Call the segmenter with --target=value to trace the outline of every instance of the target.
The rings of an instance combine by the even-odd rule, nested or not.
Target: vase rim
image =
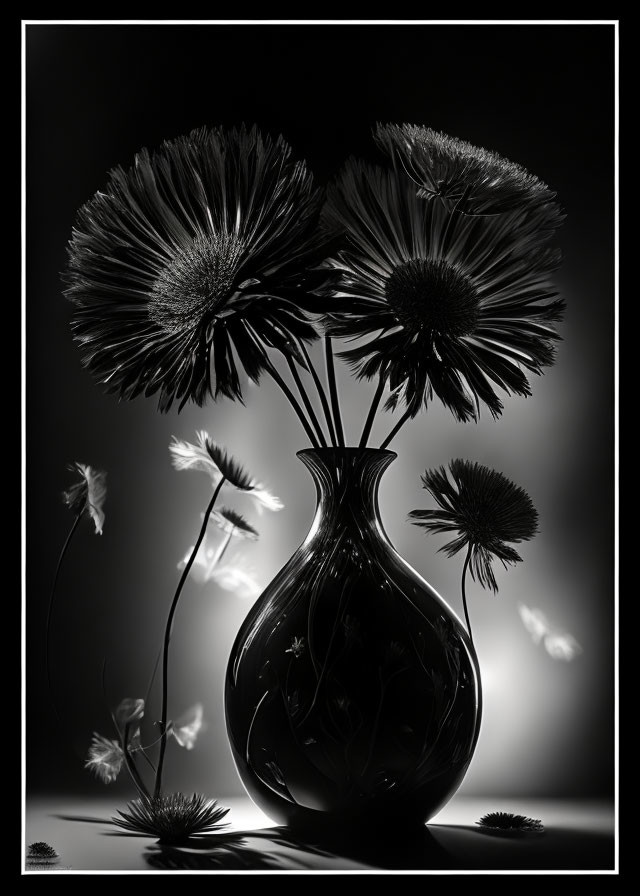
[[[349,456],[353,456],[367,454],[381,456],[387,456],[392,459],[397,457],[397,453],[391,450],[371,447],[347,446],[341,447],[328,446],[330,447],[313,447],[302,449],[296,452],[296,456],[300,457],[304,455],[328,455],[343,454]]]

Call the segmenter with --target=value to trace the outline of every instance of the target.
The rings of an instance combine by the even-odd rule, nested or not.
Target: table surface
[[[286,872],[315,873],[327,872],[352,873],[553,873],[560,872],[617,873],[614,806],[603,802],[454,797],[412,842],[387,842],[383,835],[377,843],[341,844],[337,852],[303,841],[283,828],[273,826],[267,817],[246,798],[235,797],[222,802],[231,809],[228,828],[196,848],[160,848],[152,838],[130,835],[110,824],[109,819],[121,805],[113,800],[44,797],[28,797],[25,808],[25,844],[43,840],[53,846],[61,858],[56,864],[45,866],[25,863],[24,874],[58,873],[277,873]],[[538,833],[499,832],[479,827],[476,823],[481,816],[492,811],[508,811],[542,820],[545,830]]]

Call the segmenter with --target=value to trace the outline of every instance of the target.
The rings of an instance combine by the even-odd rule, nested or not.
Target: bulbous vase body
[[[300,451],[298,455],[315,479],[318,508],[308,536],[251,609],[238,634],[229,661],[225,685],[225,710],[231,749],[243,784],[257,805],[276,822],[300,828],[368,826],[375,824],[408,827],[425,824],[451,797],[462,781],[477,742],[481,713],[480,677],[475,651],[460,621],[434,589],[401,558],[390,542],[380,520],[377,497],[380,476],[396,454],[375,449],[335,448]]]

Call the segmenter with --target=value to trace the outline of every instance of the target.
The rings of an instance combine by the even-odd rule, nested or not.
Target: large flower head
[[[450,557],[464,548],[469,548],[469,568],[473,577],[484,587],[490,587],[494,592],[498,590],[492,567],[492,559],[499,559],[505,567],[522,559],[511,545],[531,539],[537,532],[538,514],[528,494],[501,473],[478,463],[457,459],[449,463],[450,479],[444,467],[427,470],[422,478],[424,488],[430,492],[440,509],[436,510],[414,510],[409,515],[410,521],[432,533],[457,532],[457,537],[440,548]]]
[[[107,185],[79,210],[70,245],[66,294],[76,307],[71,324],[85,363],[108,389],[125,399],[159,392],[159,408],[165,412],[175,400],[203,404],[209,394],[243,398],[236,361],[256,383],[266,363],[264,343],[298,357],[297,341],[317,338],[303,308],[306,288],[316,284],[317,223],[322,199],[305,164],[294,160],[288,143],[243,126],[236,129],[202,129],[163,144],[157,152],[140,151],[130,169],[113,169]]]
[[[107,491],[106,484],[106,472],[97,470],[91,466],[76,462],[68,466],[69,470],[78,474],[80,479],[63,492],[63,500],[76,516],[85,513],[94,521],[96,534],[102,534],[105,517],[103,508],[106,498]]]
[[[524,168],[494,152],[424,126],[412,125],[379,124],[374,134],[377,145],[418,185],[418,197],[429,199],[436,198],[450,208],[460,203],[459,210],[464,213],[477,214],[499,214],[509,210],[531,208],[553,202],[555,195],[548,186]]]
[[[493,217],[454,216],[442,204],[419,199],[412,181],[403,174],[351,160],[330,189],[324,219],[330,230],[343,232],[344,249],[329,261],[340,273],[340,283],[334,293],[327,324],[328,333],[346,338],[373,337],[342,353],[361,377],[385,376],[392,391],[387,409],[402,400],[413,417],[435,394],[459,420],[477,419],[482,401],[496,418],[504,407],[495,389],[520,395],[531,394],[526,371],[538,374],[553,361],[554,323],[561,319],[563,307],[549,277],[559,263],[559,254],[546,245],[561,219],[557,208],[549,204],[529,212],[517,211]]]

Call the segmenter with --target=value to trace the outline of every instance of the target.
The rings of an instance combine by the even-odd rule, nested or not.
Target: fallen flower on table
[[[481,817],[477,824],[483,827],[508,831],[531,831],[540,832],[544,830],[544,826],[540,820],[513,813],[498,811],[489,813]]]

